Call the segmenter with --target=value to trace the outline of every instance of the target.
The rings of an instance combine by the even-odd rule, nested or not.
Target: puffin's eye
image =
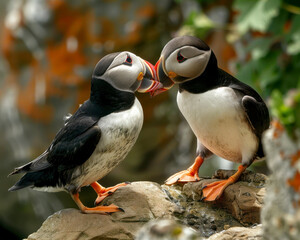
[[[187,59],[181,55],[180,52],[178,52],[177,57],[178,64],[179,63],[181,63],[185,61]]]
[[[131,66],[132,64],[132,59],[128,54],[127,57],[124,63],[123,64]]]

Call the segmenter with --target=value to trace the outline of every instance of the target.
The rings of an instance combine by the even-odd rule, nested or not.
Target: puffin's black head
[[[169,89],[176,83],[180,84],[198,77],[204,72],[212,56],[215,59],[209,64],[217,64],[213,53],[209,46],[197,37],[189,36],[180,36],[182,37],[177,37],[168,42],[163,49],[160,58],[156,63],[155,67],[159,81],[163,84],[165,90]],[[163,92],[161,88],[160,92]]]
[[[127,51],[122,52],[112,53],[102,58],[97,64],[94,70],[92,78],[92,82],[91,93],[99,87],[101,81],[105,81],[110,84],[114,88],[122,91],[131,92],[139,91],[140,92],[151,92],[163,86],[162,84],[154,80],[154,71],[150,70],[151,67],[149,63],[132,53]],[[153,70],[155,68],[152,66]]]

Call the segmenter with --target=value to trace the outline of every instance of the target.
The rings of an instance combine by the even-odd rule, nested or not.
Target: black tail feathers
[[[17,183],[7,190],[10,191],[14,191],[24,188],[29,187],[33,187],[34,185],[33,181],[27,177],[27,174],[25,174]]]
[[[29,171],[32,163],[30,163],[32,162],[28,163],[22,166],[15,168],[14,171],[9,174],[8,177],[15,174],[27,172]]]
[[[42,188],[43,187],[54,187],[58,185],[59,179],[58,175],[56,170],[52,168],[49,169],[35,172],[28,172],[24,175],[21,178],[15,185],[8,189],[8,191],[15,191],[23,188],[30,187]]]

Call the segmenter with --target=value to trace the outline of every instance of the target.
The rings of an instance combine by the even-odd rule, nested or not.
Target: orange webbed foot
[[[194,164],[186,170],[181,171],[175,174],[168,178],[165,182],[166,185],[172,185],[176,183],[180,183],[195,182],[199,181],[200,179],[198,175],[198,171],[203,162],[203,157],[202,159],[199,155],[195,160]]]
[[[112,204],[108,206],[98,206],[91,208],[87,207],[80,201],[79,197],[79,193],[78,192],[70,195],[72,196],[72,197],[75,202],[81,211],[83,213],[87,213],[87,214],[91,213],[102,214],[107,214],[117,212],[123,212],[125,211],[121,208],[113,204]]]
[[[201,198],[205,201],[214,201],[218,199],[222,194],[227,186],[233,183],[231,180],[230,182],[228,178],[227,180],[223,180],[214,182],[207,185],[202,188],[203,198]]]
[[[186,169],[188,170],[184,170],[177,173],[168,178],[165,182],[166,185],[172,185],[176,183],[180,183],[195,182],[200,180],[199,175],[198,177],[198,172],[193,172],[189,170],[191,169]]]
[[[226,188],[228,186],[236,182],[242,173],[247,167],[247,166],[240,165],[237,172],[233,175],[232,176],[225,180],[218,181],[205,185],[202,189],[203,196],[202,200],[205,201],[214,201],[220,198],[220,197]]]
[[[113,204],[112,204],[108,206],[97,206],[92,208],[86,207],[84,207],[80,210],[84,213],[88,213],[86,214],[92,213],[103,214],[107,214],[117,212],[123,212],[125,211],[121,208]]]
[[[96,207],[96,205],[97,205],[107,197],[114,193],[115,191],[121,187],[125,186],[131,183],[127,182],[126,182],[118,184],[112,187],[106,188],[101,186],[98,182],[95,182],[91,184],[91,185],[98,195],[94,203]]]

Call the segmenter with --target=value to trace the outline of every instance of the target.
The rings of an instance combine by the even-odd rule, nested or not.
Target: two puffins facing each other
[[[174,84],[178,84],[177,104],[181,112],[186,119],[197,138],[197,156],[193,165],[188,169],[175,174],[166,180],[166,184],[184,183],[199,180],[198,171],[204,161],[214,154],[233,162],[241,163],[236,173],[227,180],[218,181],[207,185],[203,188],[204,201],[213,201],[219,198],[227,186],[237,181],[242,172],[256,159],[264,156],[261,141],[262,134],[269,126],[270,122],[268,110],[264,102],[257,92],[218,67],[216,58],[212,50],[200,39],[190,36],[176,37],[168,42],[162,51],[161,56],[154,68],[150,63],[129,52],[113,53],[106,56],[99,61],[94,70],[91,83],[90,99],[83,103],[73,115],[67,119],[64,126],[57,134],[48,149],[33,161],[15,169],[10,175],[18,173],[26,173],[9,191],[13,191],[27,187],[47,191],[68,191],[83,213],[105,213],[123,211],[119,207],[113,204],[109,206],[98,206],[91,208],[84,206],[78,197],[81,187],[91,185],[98,195],[95,201],[95,205],[99,204],[103,199],[127,183],[122,183],[110,188],[104,188],[97,181],[106,175],[119,163],[124,159],[136,141],[143,123],[143,114],[142,107],[133,92],[148,92],[152,95],[156,95],[170,89]]]
[[[97,181],[106,175],[124,159],[135,143],[142,127],[143,121],[143,110],[140,103],[133,93],[137,92],[152,92],[162,87],[161,83],[153,80],[154,74],[154,68],[151,64],[132,53],[126,52],[113,53],[103,57],[97,64],[92,75],[90,98],[82,104],[74,114],[66,120],[64,125],[57,134],[47,150],[31,162],[15,169],[10,175],[21,173],[26,173],[9,191],[13,191],[28,187],[44,191],[66,191],[70,193],[73,199],[83,213],[109,213],[123,210],[114,204],[107,206],[86,207],[79,199],[79,192],[81,187],[90,185],[94,189],[98,196],[95,201],[95,205],[99,204],[102,200],[120,187],[124,186],[128,183],[122,183],[110,188],[104,188]]]
[[[181,36],[173,39],[166,44],[161,53],[160,58],[155,66],[158,79],[164,87],[157,90],[154,94],[158,94],[171,88],[174,84],[178,84],[179,88],[177,96],[177,103],[180,110],[190,126],[197,138],[197,145],[196,158],[194,164],[186,170],[177,173],[167,179],[166,184],[170,185],[180,182],[199,181],[198,171],[203,162],[214,154],[233,162],[241,163],[236,173],[227,180],[218,181],[204,186],[203,191],[203,201],[213,201],[219,198],[227,186],[237,181],[242,172],[256,159],[264,156],[261,140],[262,134],[270,125],[269,113],[265,103],[256,91],[246,84],[241,82],[229,74],[218,67],[217,60],[213,52],[208,45],[196,37],[188,36]]]

